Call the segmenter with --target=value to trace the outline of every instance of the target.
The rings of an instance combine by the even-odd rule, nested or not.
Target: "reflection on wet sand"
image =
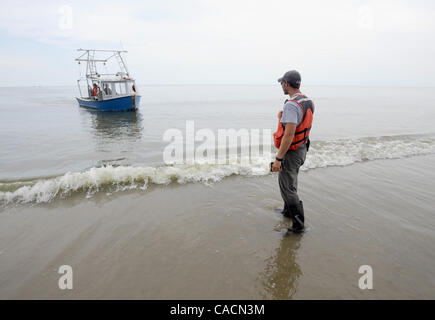
[[[296,261],[296,254],[299,247],[302,235],[289,234],[283,237],[278,248],[276,249],[276,253],[274,256],[270,257],[263,275],[264,280],[263,284],[265,292],[266,293],[264,298],[271,299],[292,299],[297,290],[298,283],[298,279],[302,274],[300,267]]]

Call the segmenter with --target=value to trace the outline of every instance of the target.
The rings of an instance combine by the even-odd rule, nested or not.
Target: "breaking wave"
[[[125,166],[114,166],[110,165],[91,168],[81,172],[70,172],[57,177],[36,179],[28,181],[12,181],[0,182],[0,203],[4,204],[15,203],[44,203],[79,192],[84,192],[88,197],[99,191],[104,191],[109,193],[131,189],[147,189],[150,184],[163,185],[175,182],[180,184],[195,182],[210,184],[232,175],[251,176],[265,175],[269,174],[269,164],[274,157],[274,153],[248,159],[240,159],[224,164],[197,164],[169,165],[157,167]],[[304,165],[301,170],[332,166],[343,166],[363,161],[382,159],[390,159],[435,153],[435,135],[403,135],[397,136],[369,137],[357,139],[343,139],[323,141],[313,141]]]

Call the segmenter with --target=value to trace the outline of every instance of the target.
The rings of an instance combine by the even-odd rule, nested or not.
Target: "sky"
[[[13,1],[0,0],[0,73],[0,86],[67,85],[75,85],[80,70],[74,59],[79,55],[77,48],[108,49],[128,49],[126,57],[130,72],[140,84],[158,85],[171,84],[274,84],[285,71],[296,69],[302,74],[302,85],[424,86],[435,86],[435,1],[412,0],[388,0],[366,1],[362,0],[296,1],[217,0],[101,1]]]

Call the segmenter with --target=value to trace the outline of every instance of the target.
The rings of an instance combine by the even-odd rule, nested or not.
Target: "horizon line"
[[[277,86],[277,84],[264,84],[260,83],[256,84],[248,83],[141,83],[137,83],[138,86],[152,87],[157,86]],[[435,85],[404,85],[382,84],[375,85],[359,84],[306,84],[300,88],[307,87],[320,87],[318,86],[327,87],[382,87],[386,88],[390,87],[399,88],[431,88],[435,87]],[[47,87],[75,87],[78,85],[76,84],[30,84],[28,85],[0,85],[0,88],[24,88]]]

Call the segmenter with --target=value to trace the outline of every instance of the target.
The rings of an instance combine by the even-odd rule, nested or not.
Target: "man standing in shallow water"
[[[296,70],[292,70],[285,73],[278,81],[281,85],[285,95],[289,95],[289,99],[285,101],[283,111],[280,111],[278,115],[279,120],[277,132],[274,133],[274,143],[278,150],[276,158],[271,167],[274,172],[279,171],[279,178],[278,178],[281,195],[284,202],[284,209],[279,211],[285,216],[292,219],[292,227],[288,230],[296,233],[301,233],[305,231],[304,222],[305,222],[303,204],[300,200],[297,193],[297,180],[300,166],[305,162],[306,155],[310,144],[309,135],[312,123],[314,110],[314,105],[312,101],[300,91],[301,78],[300,74]]]

